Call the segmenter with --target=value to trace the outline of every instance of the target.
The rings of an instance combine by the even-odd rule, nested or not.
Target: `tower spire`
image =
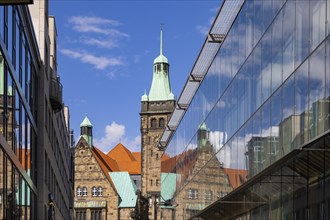
[[[160,55],[164,55],[163,54],[162,48],[163,50],[162,45],[162,36],[163,24],[161,24],[160,31]]]

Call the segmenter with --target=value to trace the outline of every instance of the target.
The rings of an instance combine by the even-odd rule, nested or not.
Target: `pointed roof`
[[[120,143],[116,145],[112,150],[108,152],[107,156],[111,157],[112,158],[117,161],[136,161],[135,157],[133,155],[123,144]]]
[[[163,55],[163,51],[162,38],[162,28],[161,26],[160,35],[160,54],[159,56],[155,58],[154,63],[154,64],[159,63],[167,63],[168,65],[168,59]]]
[[[80,125],[80,127],[93,127],[90,121],[86,115],[83,121]]]
[[[93,151],[92,151],[101,162],[103,162],[107,169],[106,171],[108,172],[112,172],[119,171],[119,168],[117,162],[113,159],[109,157],[100,150],[94,146]]]
[[[162,42],[162,30],[161,28],[160,35],[160,55],[154,60],[153,77],[151,85],[151,88],[148,96],[146,96],[146,95],[142,97],[142,101],[161,101],[174,100],[174,96],[171,92],[171,89],[169,77],[169,67],[168,69],[169,64],[168,59],[163,55]]]

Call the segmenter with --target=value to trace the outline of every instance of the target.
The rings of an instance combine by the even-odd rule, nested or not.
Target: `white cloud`
[[[206,36],[207,35],[209,31],[209,27],[200,25],[196,26],[197,31],[203,35],[204,36]]]
[[[70,17],[68,21],[73,25],[72,28],[76,31],[84,33],[93,33],[109,35],[117,37],[129,37],[129,35],[116,29],[112,28],[112,26],[116,26],[120,25],[120,22],[116,21],[117,20],[106,19],[98,17],[77,16],[72,16],[74,17]]]
[[[101,56],[97,56],[90,54],[86,52],[79,52],[68,49],[60,49],[60,52],[69,57],[71,57],[77,59],[78,59],[84,63],[90,64],[94,66],[97,69],[103,70],[109,66],[117,66],[124,65],[124,64],[121,58],[112,58]]]
[[[129,37],[129,35],[125,33],[113,28],[113,26],[117,26],[120,25],[120,22],[115,20],[101,18],[99,17],[78,16],[74,16],[69,18],[69,23],[74,26],[72,26],[73,30],[83,33],[93,33],[110,35],[120,37]]]
[[[82,43],[88,45],[96,46],[100,48],[110,49],[114,48],[119,47],[118,41],[114,39],[104,39],[88,38],[84,38],[79,41]]]
[[[105,152],[109,152],[113,147],[119,143],[123,143],[122,144],[133,152],[138,151],[140,151],[140,139],[141,141],[140,135],[136,136],[137,137],[131,138],[127,137],[125,133],[125,126],[121,124],[115,123],[117,122],[113,122],[110,124],[106,125],[105,129],[104,130],[104,136],[100,138],[94,138],[93,143],[93,145]]]

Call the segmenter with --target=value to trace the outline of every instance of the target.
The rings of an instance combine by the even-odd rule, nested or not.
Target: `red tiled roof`
[[[98,148],[94,147],[93,154],[95,154],[98,162],[106,175],[108,175],[108,172],[122,172],[126,171],[130,174],[141,174],[141,153],[139,152],[133,152],[133,153],[120,143],[119,143],[107,154],[105,154],[101,151]]]
[[[133,155],[137,161],[141,162],[141,152],[132,152]]]
[[[108,167],[111,172],[113,172],[120,171],[118,165],[116,161],[102,152],[102,151],[95,147],[92,149],[97,152],[97,153],[104,161]]]
[[[112,150],[108,152],[107,156],[108,156],[112,158],[117,161],[136,161],[136,159],[131,152],[125,146],[120,143],[116,145]]]
[[[114,166],[115,160],[114,162],[111,158],[107,159],[105,154],[97,148],[95,147],[94,146],[91,152],[96,159],[106,177],[110,183],[115,192],[117,193],[116,188],[109,174],[109,172],[114,171],[119,171],[118,165],[116,163]],[[112,168],[111,169],[108,163],[109,161],[112,166]]]
[[[247,170],[243,170],[235,169],[225,168],[224,170],[227,174],[229,178],[230,184],[232,185],[233,189],[235,189],[241,185],[245,182],[247,181]]]
[[[22,159],[21,163],[24,169],[29,170],[31,165],[30,160],[31,162],[30,155],[30,149],[22,148],[17,149],[18,152],[17,153],[18,155],[22,155]]]
[[[141,162],[139,161],[133,161],[129,162],[123,161],[119,161],[116,163],[118,163],[120,171],[126,171],[130,173],[128,174],[141,174]]]

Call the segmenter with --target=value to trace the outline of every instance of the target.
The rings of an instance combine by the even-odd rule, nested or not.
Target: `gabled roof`
[[[120,171],[119,168],[119,167],[116,161],[105,154],[100,150],[94,146],[93,151],[93,153],[95,153],[99,159],[103,160],[102,162],[105,164],[108,170],[106,171],[110,172],[113,172]]]
[[[108,156],[117,161],[136,161],[136,159],[131,152],[125,146],[120,143],[116,145],[112,150],[108,152],[107,156]]]
[[[141,162],[141,152],[132,152],[133,155],[137,161]]]
[[[235,169],[225,168],[224,170],[227,174],[229,178],[230,183],[233,188],[234,189],[235,189],[241,185],[245,182],[247,181],[247,170],[243,170]]]
[[[94,157],[97,161],[103,172],[110,183],[115,192],[118,193],[116,188],[109,174],[109,172],[116,171],[120,170],[119,169],[117,164],[111,158],[107,158],[107,157],[104,153],[94,146],[92,150],[91,151]]]
[[[126,171],[130,173],[131,174],[141,174],[141,162],[139,161],[128,161],[130,162],[124,161],[117,161],[119,168],[120,171]]]

